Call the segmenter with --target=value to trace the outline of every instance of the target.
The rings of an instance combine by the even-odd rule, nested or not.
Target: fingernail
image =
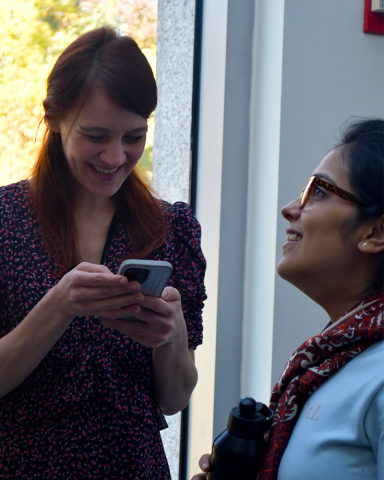
[[[142,300],[142,296],[138,296],[136,297],[135,298],[136,303],[137,302],[141,302]]]
[[[127,279],[126,278],[122,278],[121,280],[120,278],[120,284],[125,285],[127,283]]]
[[[163,290],[162,295],[161,295],[164,299],[168,297],[168,292],[165,290]]]
[[[138,290],[139,288],[137,284],[135,282],[131,287],[132,290]]]
[[[202,463],[202,469],[204,472],[207,471],[208,468],[208,464],[206,463]]]

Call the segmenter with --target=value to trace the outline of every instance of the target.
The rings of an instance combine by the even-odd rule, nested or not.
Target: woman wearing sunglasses
[[[361,120],[347,128],[340,143],[323,159],[310,178],[300,197],[282,209],[282,214],[289,223],[287,238],[277,270],[280,276],[298,288],[327,311],[330,321],[323,331],[306,341],[293,353],[272,393],[270,404],[275,414],[258,480],[341,480],[384,480],[384,303],[383,280],[384,248],[384,211],[383,207],[384,179],[384,120]],[[209,454],[200,458],[200,466],[204,472],[209,471]],[[201,480],[206,477],[204,473],[193,476],[193,480]]]

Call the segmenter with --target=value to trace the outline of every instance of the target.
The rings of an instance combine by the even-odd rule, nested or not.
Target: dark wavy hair
[[[335,148],[341,148],[342,156],[347,166],[351,187],[356,198],[359,203],[356,216],[345,226],[344,233],[349,233],[368,220],[384,216],[384,119],[363,119],[355,120],[344,128],[340,142]],[[372,274],[368,289],[362,293],[366,295],[372,292],[382,290],[384,285],[384,251],[379,255],[377,268]]]
[[[69,113],[81,109],[97,88],[102,90],[113,103],[147,119],[155,108],[157,101],[157,87],[152,70],[146,58],[132,38],[118,35],[114,30],[108,27],[103,27],[91,31],[79,37],[64,50],[57,60],[47,80],[47,97],[44,101],[46,132],[36,162],[32,170],[31,192],[37,212],[44,240],[60,267],[61,274],[65,273],[77,265],[80,261],[78,252],[76,228],[74,218],[75,199],[73,188],[73,179],[63,149],[61,135],[52,131],[48,125],[51,120],[62,120]],[[167,235],[166,223],[161,211],[160,204],[141,177],[139,170],[135,167],[113,198],[122,216],[135,258],[144,258],[164,243]]]

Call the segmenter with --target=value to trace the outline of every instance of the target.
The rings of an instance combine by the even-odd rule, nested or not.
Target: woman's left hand
[[[197,372],[194,363],[194,351],[188,349],[188,336],[186,324],[181,307],[181,298],[179,292],[174,287],[166,287],[160,298],[144,296],[136,307],[139,311],[135,311],[134,316],[141,321],[104,319],[103,325],[118,330],[144,346],[153,348],[152,357],[152,386],[155,397],[160,407],[165,415],[173,415],[186,407],[197,381]]]
[[[173,342],[176,338],[182,336],[185,338],[187,334],[185,321],[181,307],[181,298],[178,290],[172,287],[166,287],[163,292],[160,298],[141,295],[142,301],[136,305],[141,309],[134,315],[139,321],[124,319],[104,319],[103,326],[115,329],[123,333],[144,346],[154,348]]]

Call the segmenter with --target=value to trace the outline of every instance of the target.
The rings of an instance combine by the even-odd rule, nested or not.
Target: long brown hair
[[[47,80],[47,97],[44,101],[46,131],[36,162],[32,170],[31,191],[44,240],[56,261],[61,265],[60,274],[64,274],[79,263],[76,228],[74,219],[75,199],[72,175],[63,150],[61,135],[52,131],[49,126],[50,121],[62,120],[69,112],[81,109],[96,88],[101,89],[115,104],[147,119],[155,108],[157,101],[157,87],[150,65],[134,40],[125,36],[120,36],[110,27],[103,27],[91,31],[81,36],[66,48],[56,62]],[[143,180],[136,166],[113,198],[122,217],[132,248],[132,254],[136,258],[144,258],[164,243],[167,235],[167,227],[160,206],[151,189]]]

